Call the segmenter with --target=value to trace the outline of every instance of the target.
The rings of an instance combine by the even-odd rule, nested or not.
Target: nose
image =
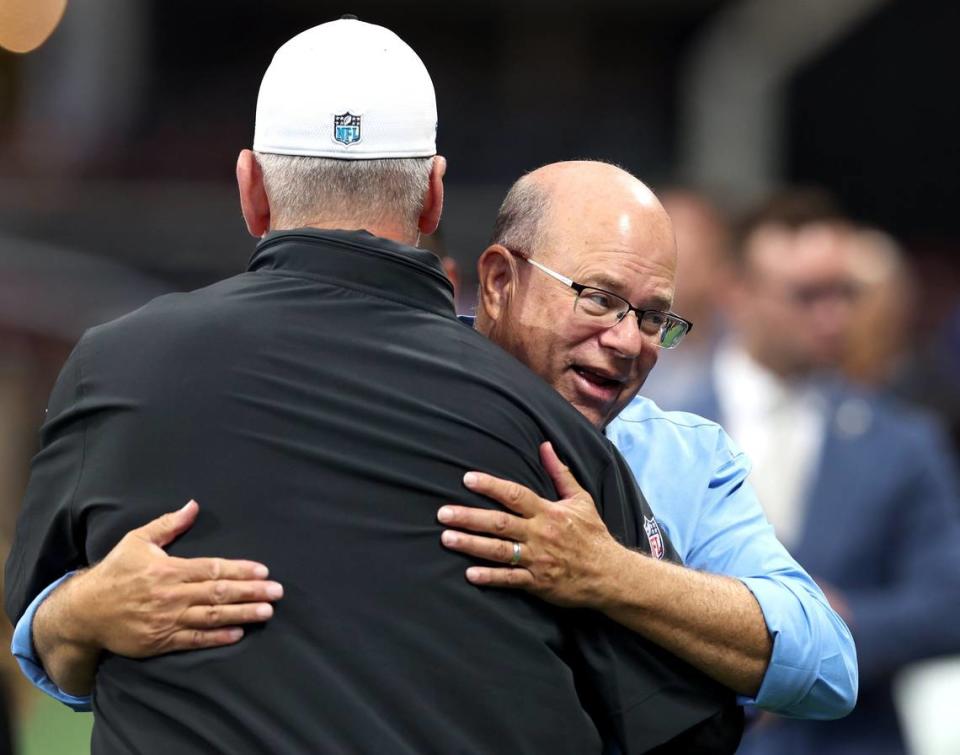
[[[639,357],[645,348],[656,348],[655,344],[641,332],[638,321],[632,312],[615,325],[601,332],[599,339],[601,345],[616,352],[621,356],[632,359]]]
[[[850,325],[854,309],[853,303],[845,299],[836,297],[829,299],[824,299],[811,308],[809,315],[810,322],[821,335],[835,337],[841,335]]]

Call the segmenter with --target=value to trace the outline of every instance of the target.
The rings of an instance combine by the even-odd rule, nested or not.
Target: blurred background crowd
[[[891,751],[960,752],[950,702],[960,698],[960,575],[939,570],[938,554],[959,548],[941,522],[960,514],[954,474],[960,454],[960,251],[957,33],[960,5],[943,0],[578,0],[558,4],[537,0],[354,0],[349,6],[316,0],[218,0],[0,0],[0,549],[5,557],[50,387],[72,345],[85,329],[130,310],[163,292],[197,287],[242,269],[255,246],[243,228],[233,182],[235,155],[250,143],[258,82],[274,49],[295,32],[349,12],[394,30],[417,50],[435,79],[440,119],[438,148],[449,159],[447,202],[440,236],[429,241],[458,283],[458,309],[467,314],[474,308],[475,260],[485,246],[499,200],[519,174],[550,161],[583,157],[617,162],[656,188],[676,225],[680,257],[676,311],[696,324],[680,349],[664,353],[643,391],[663,406],[717,418],[754,460],[753,482],[778,533],[851,624],[861,656],[861,702],[852,725],[888,730]],[[27,688],[4,653],[2,683],[14,753],[86,752],[89,717],[61,709]],[[805,724],[761,718],[744,749],[774,753]]]

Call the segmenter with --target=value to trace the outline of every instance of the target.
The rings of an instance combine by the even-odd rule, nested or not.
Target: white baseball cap
[[[437,114],[434,87],[425,66],[415,52],[391,30],[351,18],[345,18],[307,29],[279,47],[260,84],[253,149],[260,152],[346,159],[366,159],[424,157],[436,155]]]

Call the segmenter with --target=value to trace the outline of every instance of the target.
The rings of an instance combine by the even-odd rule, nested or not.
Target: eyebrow
[[[594,274],[589,276],[582,281],[585,285],[589,285],[593,287],[603,288],[611,292],[623,296],[624,284],[622,280],[603,273]]]
[[[624,292],[624,286],[623,281],[606,274],[598,273],[578,282],[591,287],[603,289],[611,293],[614,293],[629,301]],[[671,307],[671,301],[663,296],[653,295],[646,303],[650,306],[638,307],[641,309],[651,309],[665,312],[669,312]]]

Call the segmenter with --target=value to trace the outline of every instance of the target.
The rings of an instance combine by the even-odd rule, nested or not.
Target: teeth
[[[617,381],[599,374],[579,367],[573,368],[581,375],[592,382],[605,386],[615,385]]]

